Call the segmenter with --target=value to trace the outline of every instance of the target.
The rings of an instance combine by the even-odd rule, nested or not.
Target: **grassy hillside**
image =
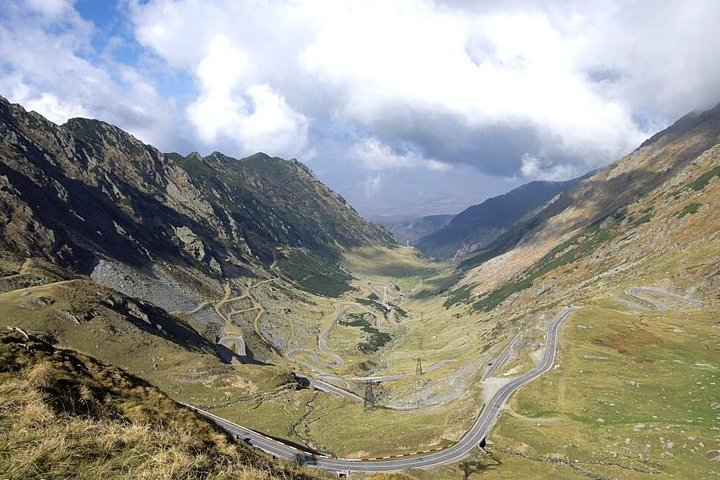
[[[599,478],[677,478],[710,479],[717,473],[720,456],[720,441],[715,430],[720,410],[716,393],[720,375],[720,340],[716,319],[719,312],[716,308],[703,311],[637,312],[619,310],[615,308],[588,308],[580,311],[566,328],[563,335],[565,347],[560,360],[561,367],[525,388],[515,396],[495,433],[493,450],[509,462],[523,464],[517,471],[530,471],[543,462],[579,479],[591,474]]]
[[[669,230],[677,237],[695,238],[696,232],[684,229],[687,224],[694,225],[693,218],[708,218],[712,227],[715,221],[702,207],[717,200],[717,188],[708,190],[716,177],[713,173],[717,166],[717,145],[720,138],[720,107],[705,113],[691,115],[660,133],[633,153],[584,180],[574,188],[562,193],[558,200],[539,212],[534,219],[501,237],[494,245],[466,260],[463,265],[468,271],[463,285],[471,285],[477,297],[492,296],[479,307],[488,309],[537,282],[538,277],[552,271],[554,276],[567,271],[563,266],[574,266],[576,262],[605,257],[618,249],[607,247],[619,244],[629,256],[650,256],[654,253],[649,250],[632,252],[637,243],[636,236],[644,243],[646,237],[657,236],[654,230],[662,229],[660,236],[667,243]],[[658,251],[658,257],[666,253]]]
[[[256,480],[265,479],[309,479],[318,477],[309,471],[277,461],[241,443],[235,444],[214,426],[171,400],[155,388],[121,370],[72,351],[58,349],[43,341],[16,331],[2,331],[0,335],[0,434],[3,440],[0,450],[0,476],[11,478],[131,478],[176,479],[217,478]]]

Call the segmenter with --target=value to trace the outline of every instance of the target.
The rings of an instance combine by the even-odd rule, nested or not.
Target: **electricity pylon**
[[[365,383],[364,410],[366,410],[374,408],[376,402],[376,398],[373,387],[375,383],[370,380]]]

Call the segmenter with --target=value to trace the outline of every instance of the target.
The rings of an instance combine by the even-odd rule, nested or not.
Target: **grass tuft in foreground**
[[[235,444],[213,425],[177,404],[157,389],[119,369],[72,351],[59,349],[33,337],[26,337],[23,332],[5,332],[0,333],[0,478],[150,478],[154,479],[227,478],[251,480],[270,479],[303,479],[318,478],[298,467],[279,462],[245,445]]]

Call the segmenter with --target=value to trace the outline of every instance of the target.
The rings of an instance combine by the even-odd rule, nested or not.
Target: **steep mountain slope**
[[[675,217],[668,212],[665,219],[668,223],[661,225],[654,222],[660,209],[682,209],[686,191],[701,196],[690,187],[682,191],[683,184],[693,181],[710,183],[717,171],[717,145],[720,138],[720,106],[709,111],[688,115],[664,131],[657,134],[628,156],[596,173],[566,192],[527,221],[499,238],[485,249],[471,255],[464,260],[463,267],[468,270],[465,279],[465,286],[475,285],[475,294],[484,295],[497,290],[494,300],[485,305],[488,309],[513,294],[535,283],[537,279],[558,268],[597,254],[597,250],[629,235],[635,236],[645,223],[668,232],[677,230],[682,233],[685,229],[683,219]],[[712,200],[715,192],[711,189],[703,204]],[[627,248],[632,249],[638,241],[627,242]],[[714,236],[710,236],[695,241],[708,241]],[[708,225],[714,225],[714,219],[708,217]],[[617,250],[612,250],[614,258],[620,254]],[[508,287],[510,281],[516,286]]]
[[[397,241],[404,246],[407,243],[414,245],[422,238],[444,227],[453,219],[454,215],[432,215],[421,217],[389,218],[381,217],[373,220],[382,225],[391,232]]]
[[[342,198],[320,183],[306,167],[296,161],[286,161],[261,154],[240,161],[216,153],[205,158],[196,155],[163,154],[115,127],[96,120],[72,119],[60,127],[37,115],[0,99],[0,199],[2,251],[15,257],[40,256],[87,274],[102,255],[137,267],[160,261],[194,267],[212,276],[241,273],[249,264],[272,264],[286,247],[302,247],[327,255],[342,248],[371,242],[389,243],[391,239],[387,232],[362,220]]]
[[[0,431],[3,437],[3,447],[0,451],[0,476],[12,478],[184,478],[297,479],[321,478],[308,470],[279,462],[242,443],[235,443],[212,424],[179,405],[155,388],[119,369],[73,351],[56,348],[42,340],[19,331],[2,331],[0,335]]]
[[[577,184],[579,179],[563,182],[534,181],[521,186],[505,194],[486,200],[480,204],[472,206],[457,215],[444,227],[421,238],[415,245],[425,254],[438,258],[446,258],[480,249],[491,243],[515,224],[549,201],[558,194]]]

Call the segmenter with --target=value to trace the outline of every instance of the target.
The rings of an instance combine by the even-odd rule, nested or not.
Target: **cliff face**
[[[72,119],[59,126],[0,97],[0,250],[8,257],[42,257],[81,272],[88,272],[102,255],[136,267],[159,261],[195,267],[214,277],[237,273],[244,265],[269,265],[287,248],[300,247],[324,254],[336,253],[343,248],[368,243],[391,243],[391,236],[381,228],[366,222],[338,195],[322,184],[307,167],[294,160],[288,161],[260,154],[241,160],[215,153],[204,158],[194,153],[187,156],[162,153],[118,128],[96,120]]]

